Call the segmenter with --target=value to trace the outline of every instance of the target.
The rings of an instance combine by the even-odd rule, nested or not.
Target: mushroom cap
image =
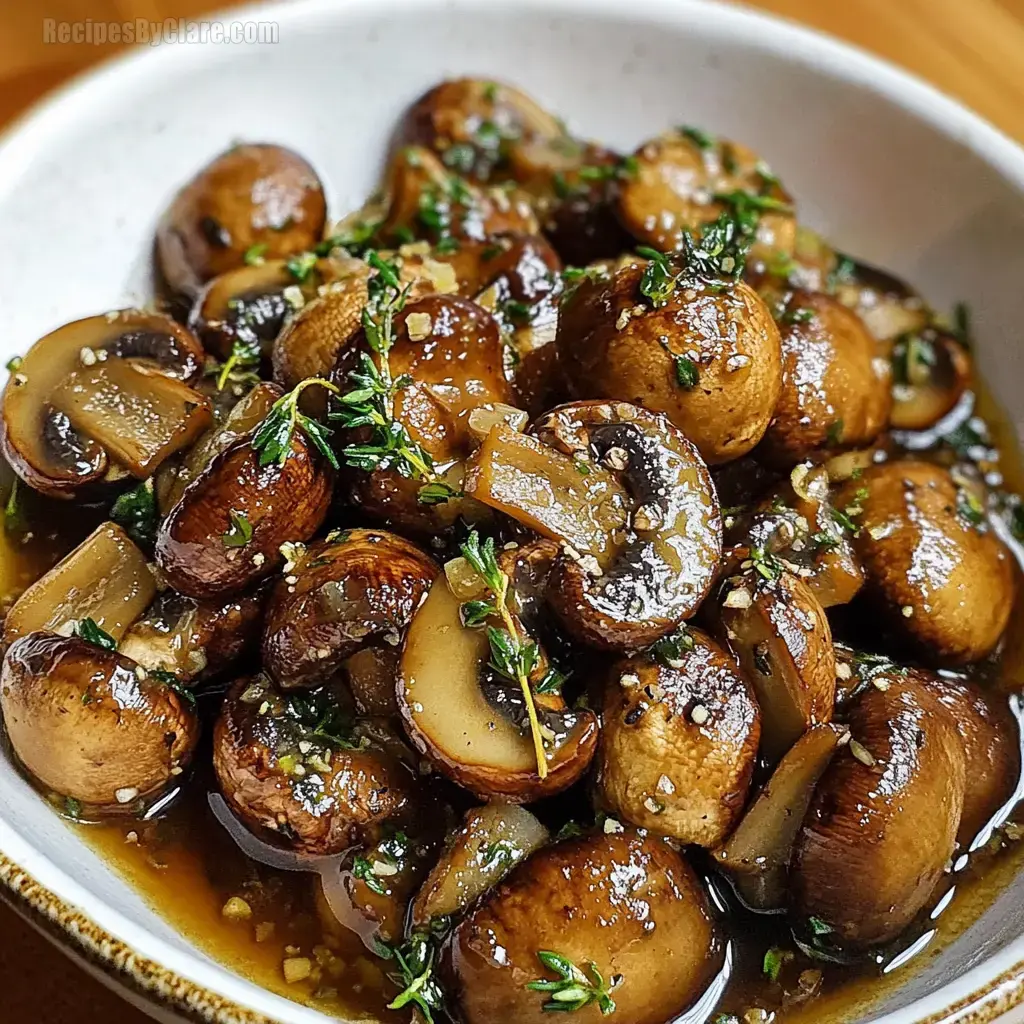
[[[592,962],[608,984],[618,980],[611,993],[621,1018],[631,1024],[662,1024],[680,1014],[695,1002],[722,963],[722,949],[703,887],[683,857],[662,840],[632,831],[562,841],[533,854],[479,902],[454,931],[445,960],[455,1002],[465,1024],[490,1024],[498,1020],[514,1020],[519,1024],[547,1024],[551,1015],[543,1009],[549,995],[528,989],[529,980],[551,977],[536,956],[540,950],[555,951],[584,970]],[[582,1021],[595,1022],[603,1018],[593,1003],[575,1014]]]
[[[308,686],[329,677],[358,651],[372,646],[401,647],[408,625],[438,572],[436,563],[425,552],[396,535],[376,530],[359,529],[342,532],[338,539],[316,542],[301,554],[287,576],[276,584],[268,607],[263,642],[263,665],[283,688]],[[394,692],[394,676],[389,689]]]
[[[977,661],[993,650],[1008,623],[1016,589],[1011,555],[999,539],[972,510],[946,469],[923,461],[900,460],[869,467],[861,477],[846,484],[835,500],[838,508],[862,508],[856,522],[860,528],[852,543],[866,575],[863,598],[879,611],[896,636],[909,642],[917,654],[929,663],[956,665]]]
[[[683,843],[710,847],[719,844],[731,831],[742,813],[756,758],[760,733],[760,713],[750,687],[731,658],[702,631],[689,629],[671,666],[644,654],[618,663],[606,687],[599,747],[595,762],[595,785],[598,803],[620,820],[673,837]]]
[[[297,153],[273,144],[247,143],[234,146],[211,161],[176,195],[157,229],[156,252],[159,268],[172,291],[193,299],[207,280],[244,265],[246,252],[258,245],[266,259],[284,258],[314,247],[322,238],[326,217],[326,205],[322,186],[314,169]]]
[[[712,289],[697,280],[679,283],[664,305],[652,307],[638,290],[645,269],[635,261],[616,272],[609,281],[586,279],[563,308],[557,335],[558,353],[571,390],[576,397],[627,401],[664,415],[695,444],[708,465],[727,462],[748,453],[762,438],[775,411],[782,384],[782,352],[778,328],[763,300],[745,283],[727,283]],[[697,380],[689,386],[679,381],[679,359],[687,360]]]
[[[78,638],[35,631],[15,641],[7,651],[0,678],[0,703],[8,736],[19,761],[44,787],[102,811],[147,802],[175,783],[193,755],[201,731],[196,713],[173,688],[146,676],[131,659]]]

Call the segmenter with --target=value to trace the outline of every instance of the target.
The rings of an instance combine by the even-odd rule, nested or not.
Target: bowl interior
[[[110,66],[49,104],[0,145],[0,304],[8,324],[0,340],[0,362],[25,349],[43,333],[70,319],[148,300],[154,223],[177,187],[210,157],[238,139],[277,141],[298,149],[321,171],[336,216],[359,204],[376,182],[389,135],[405,105],[428,85],[446,75],[473,74],[518,82],[580,133],[627,149],[670,124],[690,123],[745,141],[765,156],[797,197],[802,218],[840,246],[909,278],[941,309],[964,299],[975,313],[983,371],[1018,426],[1024,422],[1024,353],[1015,338],[1024,313],[1024,153],[948,100],[877,62],[795,28],[735,9],[665,0],[627,6],[610,0],[353,0],[341,6],[318,1],[231,13],[227,19],[278,22],[278,45],[170,45]],[[325,1019],[255,988],[218,967],[165,924],[61,823],[5,762],[0,763],[0,851],[140,953],[237,1002],[289,1022]],[[986,915],[866,1019],[905,1022],[939,1011],[1024,957],[1018,937],[1024,929],[1024,880],[1018,880]]]

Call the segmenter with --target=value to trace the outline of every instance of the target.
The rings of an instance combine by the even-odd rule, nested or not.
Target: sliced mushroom
[[[461,828],[451,834],[446,848],[419,891],[411,907],[411,924],[413,929],[429,930],[431,922],[459,915],[499,882],[519,863],[546,844],[550,838],[547,830],[528,810],[513,804],[494,803],[467,811]]]
[[[663,252],[683,249],[685,236],[702,225],[715,221],[724,210],[741,205],[760,214],[754,255],[764,259],[774,254],[791,255],[795,244],[796,223],[789,195],[757,155],[740,144],[714,138],[698,129],[674,129],[644,143],[635,153],[636,171],[620,183],[617,210],[620,221],[637,240]]]
[[[633,1024],[659,1024],[677,1017],[697,1000],[722,963],[722,949],[702,884],[680,854],[662,840],[631,831],[563,841],[533,854],[485,897],[456,929],[446,959],[452,994],[465,1024],[490,1024],[498,1020],[514,1020],[519,1024],[547,1024],[552,994],[529,987],[529,980],[558,980],[538,957],[538,951],[554,951],[610,994],[620,1018]],[[598,1005],[592,1004],[580,1012],[596,1022],[602,1016]]]
[[[375,843],[385,822],[400,812],[411,798],[414,782],[410,769],[379,744],[360,742],[365,733],[350,721],[329,688],[284,697],[265,676],[239,680],[228,693],[215,727],[213,761],[221,791],[229,805],[250,829],[274,831],[294,849],[311,854],[334,854],[360,843]]]
[[[403,425],[412,440],[426,452],[439,478],[457,492],[461,489],[463,461],[479,443],[469,421],[474,411],[489,405],[514,406],[515,398],[504,371],[502,342],[496,321],[478,305],[453,295],[433,295],[407,304],[394,321],[395,342],[388,357],[393,379],[406,374],[412,383],[397,392],[393,405],[394,420]],[[413,531],[430,534],[454,524],[460,515],[472,523],[487,515],[479,505],[457,496],[438,505],[420,502],[420,492],[426,481],[422,474],[405,475],[397,468],[376,468],[371,472],[353,468],[341,482],[347,500],[365,514]],[[348,374],[358,368],[360,356],[368,351],[362,332],[341,351],[332,377],[346,392],[353,387]],[[362,428],[347,432],[346,441],[357,445],[367,440]]]
[[[284,689],[308,686],[331,677],[358,651],[375,647],[396,650],[401,646],[409,623],[437,575],[437,565],[425,552],[399,537],[379,530],[350,530],[304,549],[275,587],[267,613],[262,652],[264,666]],[[391,677],[390,690],[394,693],[395,677]]]
[[[637,648],[654,642],[694,612],[711,584],[721,550],[721,525],[714,486],[694,446],[665,419],[626,403],[583,402],[559,407],[536,423],[537,442],[527,441],[498,426],[470,462],[465,485],[467,494],[512,516],[525,525],[564,544],[551,579],[550,601],[567,628],[579,639],[611,648]]]
[[[802,579],[780,568],[774,560],[764,561],[754,554],[754,566],[741,576],[730,578],[724,586],[720,614],[722,630],[746,677],[753,685],[762,714],[761,751],[772,762],[777,761],[809,727],[832,720],[836,682],[836,665],[830,626],[824,610]]]
[[[704,633],[693,628],[681,635],[674,651],[659,658],[643,654],[617,664],[606,689],[595,777],[596,801],[620,820],[676,838],[682,843],[713,847],[728,835],[741,814],[757,756],[761,716],[749,686],[730,657]]]
[[[480,79],[461,78],[442,82],[429,90],[407,112],[399,133],[404,143],[428,147],[438,154],[447,168],[482,182],[516,176],[514,155],[521,147],[547,143],[551,145],[567,137],[561,122],[521,91],[503,83]]]
[[[863,574],[854,554],[849,530],[844,528],[845,515],[833,507],[829,491],[829,475],[823,468],[798,465],[793,470],[789,481],[776,487],[749,512],[734,517],[725,537],[727,546],[761,550],[784,561],[807,585],[824,609],[849,603],[859,591],[863,583]]]
[[[805,816],[818,781],[841,743],[849,738],[845,727],[824,724],[813,726],[798,739],[786,753],[733,832],[714,855],[718,867],[729,876],[740,897],[747,906],[759,911],[779,910],[785,908],[788,891],[788,869],[793,845]]]
[[[172,688],[148,677],[131,659],[76,637],[66,637],[35,631],[15,641],[7,651],[0,680],[0,698],[7,734],[18,759],[44,787],[101,813],[122,809],[135,811],[171,787],[191,759],[199,738],[199,722],[191,706]]]
[[[4,644],[8,644],[20,637],[39,630],[68,635],[81,620],[92,619],[103,631],[119,641],[131,625],[151,603],[157,592],[155,579],[144,554],[118,525],[108,521],[102,525],[52,569],[25,591],[7,615],[3,627]]]
[[[188,487],[159,527],[155,555],[157,564],[172,587],[184,595],[200,599],[237,593],[277,570],[285,561],[280,545],[307,541],[322,524],[330,504],[332,489],[331,471],[298,430],[294,431],[283,465],[275,461],[260,466],[261,456],[251,445],[252,434],[244,436],[219,453]]]
[[[633,261],[608,278],[586,277],[562,309],[557,336],[558,354],[571,391],[578,397],[628,401],[665,415],[695,444],[709,465],[726,462],[746,454],[761,440],[774,413],[782,385],[782,351],[778,329],[766,304],[745,283],[709,283],[697,277],[680,280],[663,303],[656,305],[639,290],[646,270]]]
[[[195,601],[169,590],[160,595],[126,633],[118,646],[120,653],[132,659],[148,671],[172,672],[181,682],[214,678],[227,670],[257,645],[268,588],[264,586],[245,594],[218,600]]]
[[[34,343],[3,392],[3,421],[0,449],[23,481],[51,497],[70,498],[119,470],[143,479],[148,476],[171,454],[190,445],[211,422],[210,401],[187,385],[198,375],[203,359],[202,347],[191,333],[167,317],[133,309],[71,322]]]
[[[489,656],[488,637],[483,631],[463,627],[459,602],[444,576],[439,576],[410,624],[406,638],[397,693],[403,724],[414,746],[448,777],[480,797],[523,804],[563,790],[581,777],[592,759],[597,742],[598,723],[589,710],[569,711],[555,694],[547,695],[542,720],[548,731],[546,779],[539,778],[534,742],[509,716],[489,701],[483,689]]]
[[[191,300],[207,280],[244,265],[246,254],[254,252],[267,259],[281,259],[313,248],[322,237],[326,216],[326,204],[321,184],[313,168],[296,153],[274,144],[238,144],[209,163],[176,195],[157,230],[156,253],[160,269],[170,289]]]
[[[828,275],[826,284],[842,303],[857,312],[868,329],[881,342],[893,342],[901,335],[926,329],[933,316],[921,296],[903,281],[871,265],[837,254],[835,265]]]
[[[479,241],[504,234],[536,234],[539,226],[525,195],[503,187],[481,187],[467,182],[457,174],[448,171],[437,157],[428,149],[413,146],[400,150],[393,159],[389,169],[386,190],[390,198],[390,207],[377,233],[384,244],[400,244],[422,238],[435,244],[447,239]]]
[[[891,404],[890,393],[891,365],[879,343],[869,333],[857,315],[835,299],[826,295],[796,290],[786,304],[780,318],[783,360],[782,388],[779,401],[759,451],[764,458],[787,468],[820,450],[865,445],[873,441],[887,423]]]
[[[957,486],[946,469],[923,461],[901,460],[870,467],[857,479],[847,483],[836,499],[839,508],[859,510],[854,546],[866,575],[864,597],[897,636],[910,642],[918,654],[929,663],[962,664],[981,659],[995,647],[1007,624],[1014,599],[1015,587],[1011,555],[987,525],[982,510],[972,495]]]
[[[971,382],[972,370],[970,355],[960,340],[947,332],[929,328],[922,331],[905,334],[897,339],[892,350],[893,378],[892,395],[893,399],[889,422],[896,430],[923,430],[932,426],[954,409]]]
[[[793,911],[800,919],[815,918],[825,941],[842,949],[859,950],[881,945],[896,937],[933,898],[953,850],[964,801],[966,766],[963,744],[951,719],[928,688],[914,679],[897,679],[885,691],[870,687],[849,712],[850,743],[836,754],[819,783],[795,846],[790,877],[793,895]]]

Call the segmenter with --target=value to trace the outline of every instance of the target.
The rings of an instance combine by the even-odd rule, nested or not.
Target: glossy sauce
[[[151,821],[124,819],[99,825],[71,825],[183,935],[227,966],[272,991],[343,1019],[409,1020],[409,1010],[389,1011],[384,1007],[397,990],[387,979],[388,964],[371,954],[360,937],[335,923],[325,928],[319,875],[270,867],[246,855],[218,819],[212,807],[209,738],[222,686],[198,701],[205,721],[205,740],[196,757],[197,770],[184,782],[180,795]],[[696,850],[690,861],[709,878],[713,899],[723,917],[723,934],[729,937],[728,979],[715,1011],[736,1014],[741,1022],[800,1024],[850,1021],[905,981],[981,915],[1024,864],[1024,829],[1011,826],[995,831],[991,840],[950,876],[952,887],[931,918],[912,928],[876,962],[842,966],[815,961],[798,952],[784,917],[753,914],[739,909],[727,884],[710,873],[710,857]],[[59,508],[47,502],[33,509],[34,539],[17,546],[4,537],[4,586],[12,594],[37,577],[86,533],[92,521],[68,529]],[[985,668],[986,684],[1008,694],[1019,690],[1024,667],[1024,618],[1018,601],[1000,662]],[[990,401],[981,397],[976,408],[989,424],[993,444],[1002,454],[1001,467],[1007,490],[1020,491],[1024,482],[1012,440],[1012,429]],[[585,791],[579,786],[537,809],[541,819],[554,828],[573,814],[586,821]],[[765,952],[774,947],[782,951],[783,963],[777,984],[765,978]],[[705,1000],[681,1019],[698,1022]],[[308,976],[288,982],[285,972],[288,963],[293,976],[308,969]],[[251,915],[238,917],[238,900],[244,900]],[[7,498],[8,478],[0,475],[0,496]]]

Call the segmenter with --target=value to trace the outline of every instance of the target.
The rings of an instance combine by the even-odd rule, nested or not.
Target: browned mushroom
[[[201,371],[203,352],[194,335],[167,317],[131,309],[71,322],[34,343],[8,382],[3,394],[3,422],[0,449],[23,481],[50,496],[68,499],[117,472],[145,479],[171,454],[190,445],[211,422],[210,402],[188,385]]]
[[[433,243],[467,240],[483,241],[494,236],[511,233],[536,234],[539,229],[536,218],[524,194],[502,187],[479,187],[448,171],[431,151],[421,147],[408,147],[396,153],[389,170],[386,189],[391,201],[387,214],[377,233],[382,242],[389,245],[425,239]]]
[[[788,868],[794,843],[812,798],[816,784],[841,743],[848,741],[849,735],[845,727],[831,724],[814,725],[798,739],[786,753],[733,832],[714,854],[716,863],[730,878],[744,903],[757,911],[783,910],[788,894]]]
[[[108,521],[102,525],[52,569],[26,589],[7,615],[3,625],[3,640],[7,645],[20,637],[39,630],[68,635],[81,620],[90,619],[116,641],[121,639],[132,624],[149,606],[156,594],[156,582],[144,554],[118,525]]]
[[[296,153],[274,144],[239,144],[212,160],[178,193],[163,218],[157,232],[156,252],[161,272],[172,290],[191,299],[207,280],[244,265],[246,254],[255,253],[268,259],[281,259],[313,248],[322,238],[327,209],[321,184],[313,168]]]
[[[620,183],[617,212],[624,227],[639,241],[663,252],[683,249],[685,235],[716,219],[729,208],[760,213],[754,256],[766,258],[773,254],[791,255],[795,242],[796,224],[789,195],[762,159],[744,146],[713,137],[697,128],[674,129],[646,142],[635,152],[635,171]]]
[[[832,760],[819,783],[795,846],[790,876],[794,912],[800,919],[815,918],[819,925],[814,931],[830,945],[855,950],[881,945],[896,937],[933,898],[953,850],[964,800],[966,763],[963,744],[951,719],[933,693],[918,680],[896,678],[884,691],[870,686],[849,712],[850,741]]]
[[[923,430],[932,426],[954,409],[972,380],[971,356],[961,341],[948,332],[932,328],[899,336],[892,349],[893,378],[892,405],[889,421],[896,430]]]
[[[180,593],[199,599],[236,593],[274,572],[285,560],[281,545],[307,541],[323,523],[331,500],[332,478],[330,469],[298,430],[294,431],[282,462],[273,461],[261,466],[262,455],[253,448],[251,434],[241,438],[219,453],[187,487],[158,530],[155,559],[167,580]]]
[[[423,884],[412,905],[411,922],[413,929],[429,930],[432,922],[460,914],[509,873],[516,865],[546,844],[550,838],[547,829],[527,810],[515,804],[493,803],[468,811],[460,829],[452,832],[446,848]]]
[[[268,608],[262,649],[264,666],[284,689],[307,686],[329,678],[359,651],[377,647],[395,652],[390,659],[393,671],[397,666],[397,654],[410,621],[426,595],[438,571],[436,563],[422,550],[397,536],[381,531],[357,529],[341,532],[300,551],[288,569],[288,574],[276,585]],[[394,693],[395,675],[391,674],[390,689]]]
[[[849,481],[835,499],[839,508],[856,510],[857,531],[853,543],[866,575],[864,598],[881,613],[891,631],[910,642],[922,659],[943,664],[961,664],[981,659],[994,648],[1006,626],[1013,603],[1015,587],[1011,555],[986,524],[982,508],[973,494],[957,485],[945,468],[921,461],[897,460],[868,468],[859,479]]]
[[[394,319],[394,344],[388,356],[392,380],[404,375],[412,382],[394,395],[393,420],[403,425],[414,445],[418,445],[433,467],[431,471],[455,496],[438,504],[423,501],[422,489],[429,478],[416,465],[383,466],[368,472],[360,468],[348,471],[341,484],[349,503],[371,516],[417,532],[433,533],[454,523],[460,515],[472,523],[487,514],[480,506],[459,496],[464,460],[480,441],[473,427],[475,413],[488,405],[513,407],[515,399],[504,371],[503,344],[495,318],[475,304],[452,295],[433,295],[407,304]],[[353,387],[349,374],[359,368],[361,357],[371,358],[364,332],[360,332],[340,353],[332,378],[346,392]],[[365,427],[345,432],[345,440],[357,445],[365,441]]]
[[[98,813],[138,809],[171,787],[190,761],[199,737],[199,722],[190,704],[164,683],[151,679],[130,659],[81,638],[34,631],[11,644],[3,663],[0,698],[7,734],[18,759],[43,786]]]
[[[329,688],[283,696],[265,676],[239,680],[226,697],[215,727],[213,761],[220,788],[228,804],[249,828],[273,831],[299,851],[315,854],[339,853],[358,843],[377,841],[380,827],[408,804],[415,781],[409,768],[349,720]]]
[[[857,312],[868,329],[879,341],[892,343],[901,335],[926,329],[932,318],[931,312],[919,294],[903,281],[871,265],[837,254],[834,266],[827,276],[826,285],[842,303]]]
[[[462,599],[451,590],[447,576],[439,576],[409,626],[402,656],[398,700],[404,726],[414,746],[444,774],[483,799],[499,799],[517,803],[528,802],[563,790],[580,778],[590,764],[597,742],[597,717],[589,710],[569,711],[557,691],[535,698],[544,741],[546,776],[540,777],[535,743],[520,724],[526,717],[524,709],[493,684],[488,667],[490,653],[488,637],[482,630],[464,627],[461,612]]]
[[[720,610],[721,628],[747,679],[753,684],[762,716],[761,749],[768,760],[777,761],[810,726],[831,721],[835,697],[836,667],[830,625],[823,609],[807,585],[797,576],[785,570],[773,556],[752,551],[751,566],[742,575],[729,578],[724,585]]]
[[[797,291],[791,295],[780,316],[783,361],[782,388],[775,412],[759,450],[763,457],[786,468],[821,450],[870,444],[887,424],[891,402],[890,395],[891,366],[880,344],[869,333],[856,314],[828,295]]]
[[[643,293],[645,267],[633,261],[606,279],[599,275],[585,277],[562,310],[556,342],[559,356],[572,392],[578,397],[626,400],[664,414],[695,444],[708,464],[724,463],[748,453],[761,439],[775,411],[782,383],[782,359],[779,332],[768,308],[753,290],[743,283],[709,282],[687,272],[664,297],[653,299]]]
[[[428,147],[438,154],[447,168],[482,182],[512,176],[521,181],[515,173],[515,152],[524,147],[557,143],[567,138],[562,123],[518,89],[503,83],[483,79],[461,78],[443,82],[427,91],[407,112],[400,130],[403,143]]]
[[[751,691],[732,659],[702,631],[691,629],[665,642],[656,656],[641,655],[619,663],[611,674],[602,711],[602,731],[596,763],[595,786],[598,804],[623,821],[673,837],[683,843],[712,847],[723,841],[741,815],[757,755],[760,732],[760,713]]]
[[[447,959],[452,995],[465,1024],[491,1024],[498,1020],[514,1020],[519,1024],[546,1024],[550,1019],[551,994],[530,987],[528,980],[559,980],[550,968],[558,961],[571,979],[573,967],[591,985],[613,1001],[617,1015],[631,1024],[659,1024],[677,1017],[697,1000],[722,963],[722,949],[701,882],[680,855],[662,840],[628,831],[565,841],[543,849],[526,860],[480,902],[454,932]],[[580,1019],[600,1020],[603,1014],[597,1001],[579,1011]],[[560,960],[538,960],[538,951],[553,951]]]
[[[536,423],[534,440],[496,426],[470,462],[465,485],[466,493],[564,545],[553,572],[549,599],[568,629],[580,639],[606,647],[631,649],[652,643],[694,612],[710,586],[721,549],[721,524],[713,483],[693,445],[665,419],[626,403],[583,402],[559,407]]]

